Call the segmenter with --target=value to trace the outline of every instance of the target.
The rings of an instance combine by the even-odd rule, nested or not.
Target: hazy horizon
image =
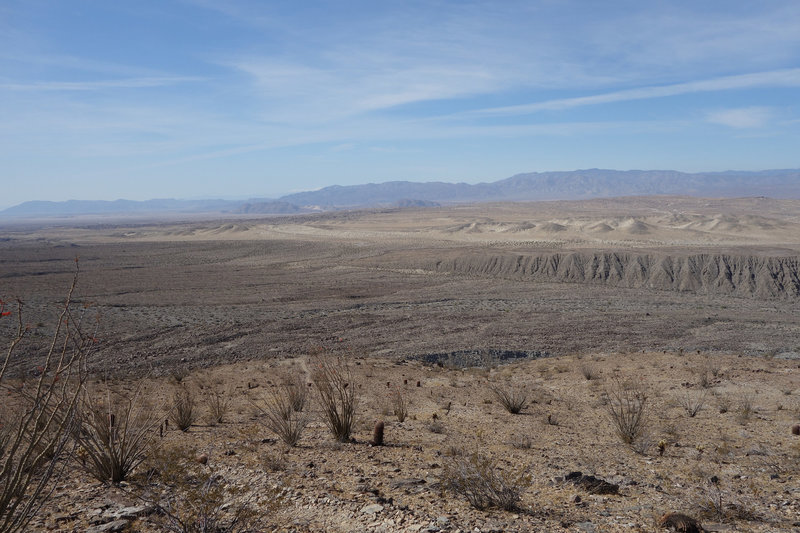
[[[358,2],[347,4],[192,0],[121,3],[46,3],[11,0],[0,6],[0,172],[4,185],[0,209],[31,200],[193,198],[272,198],[328,186],[402,181],[493,182],[519,173],[584,169],[665,169],[689,172],[799,168],[800,112],[796,104],[800,80],[800,4],[792,1],[645,4],[570,2],[414,2],[392,5]]]

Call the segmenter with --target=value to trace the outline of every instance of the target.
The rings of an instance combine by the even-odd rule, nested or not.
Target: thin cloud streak
[[[138,88],[159,87],[184,83],[204,81],[204,78],[196,77],[145,77],[143,78],[135,78],[115,80],[71,82],[45,82],[23,83],[0,83],[0,89],[15,91],[93,91],[118,88]]]
[[[747,107],[749,108],[729,109],[710,112],[707,116],[707,120],[710,122],[738,129],[744,129],[761,128],[765,126],[773,116],[773,110],[767,107]]]
[[[693,93],[769,87],[800,87],[800,68],[755,73],[663,86],[646,87],[612,92],[603,94],[583,97],[550,100],[542,102],[469,111],[461,114],[467,116],[504,116],[537,113],[535,112],[562,110],[591,105],[667,97]]]

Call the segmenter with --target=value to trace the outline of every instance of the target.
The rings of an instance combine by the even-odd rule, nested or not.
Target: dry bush
[[[210,424],[217,424],[222,423],[230,410],[232,391],[228,388],[220,388],[213,385],[205,395],[205,399],[208,410],[208,420]]]
[[[292,409],[296,412],[302,412],[305,408],[308,396],[308,388],[303,375],[299,374],[294,374],[288,378],[287,377],[285,391],[287,395]]]
[[[504,386],[493,384],[490,389],[495,397],[508,412],[514,414],[519,414],[528,404],[528,398],[529,394],[527,389],[521,386],[513,386],[515,385]]]
[[[141,489],[140,498],[156,506],[159,512],[157,518],[161,530],[179,533],[211,533],[251,531],[264,524],[265,518],[271,515],[280,505],[280,498],[276,491],[262,488],[257,491],[249,487],[258,485],[251,480],[247,487],[233,485],[211,467],[198,464],[194,459],[195,451],[189,448],[173,447],[159,451],[150,462],[151,475]]]
[[[457,495],[465,497],[472,506],[481,510],[492,508],[497,508],[510,511],[517,509],[523,492],[530,485],[530,477],[525,470],[521,473],[506,472],[499,468],[497,462],[491,458],[477,453],[453,455],[445,464],[441,482],[445,488]]]
[[[596,379],[598,375],[598,371],[595,364],[591,362],[585,361],[579,365],[579,370],[582,376],[587,380],[591,380]]]
[[[170,374],[174,380],[176,384],[181,384],[188,377],[190,372],[188,368],[184,366],[176,366],[171,369]]]
[[[196,402],[193,394],[186,386],[181,386],[175,390],[173,408],[171,412],[171,417],[177,428],[185,433],[196,421],[197,417]]]
[[[709,388],[714,384],[714,380],[721,376],[721,367],[719,361],[714,359],[711,357],[706,357],[701,365],[695,369],[697,376],[698,384],[703,388]]]
[[[306,413],[295,410],[293,400],[292,393],[294,386],[288,382],[283,385],[270,389],[262,400],[253,404],[263,414],[267,428],[277,435],[285,445],[292,447],[297,444],[308,422],[308,417]]]
[[[722,395],[714,394],[717,401],[718,410],[720,414],[727,413],[730,409],[731,402],[730,398],[726,395]]]
[[[351,368],[343,359],[331,357],[317,357],[313,362],[311,377],[317,392],[316,398],[322,413],[324,421],[336,441],[341,442],[349,441],[355,420],[356,408],[358,403],[357,388]]]
[[[689,417],[693,418],[704,408],[707,394],[705,390],[693,393],[687,390],[683,395],[678,398],[678,403],[686,412]]]
[[[750,419],[755,411],[755,394],[751,392],[742,392],[739,398],[739,402],[737,413],[737,417],[740,423],[744,424]]]
[[[102,392],[93,394],[88,392],[82,397],[80,407],[80,426],[74,437],[79,446],[79,458],[84,469],[98,481],[117,483],[124,480],[146,459],[156,435],[156,427],[160,425],[162,409],[156,408],[146,401],[141,382],[129,397],[112,391],[106,383]]]
[[[444,434],[446,429],[444,425],[440,420],[436,419],[432,419],[426,423],[426,427],[431,433],[438,434]]]
[[[403,423],[408,414],[408,403],[402,390],[396,387],[391,394],[392,412],[397,418],[398,422]]]
[[[644,384],[630,380],[623,380],[615,378],[606,390],[607,402],[606,406],[610,420],[617,434],[624,443],[634,447],[638,441],[647,434],[648,412],[648,396]]]
[[[515,434],[509,442],[509,445],[516,449],[525,450],[531,449],[533,445],[533,442],[530,436],[522,434]]]
[[[89,306],[76,309],[72,300],[78,277],[77,259],[76,270],[65,300],[61,303],[53,331],[43,355],[36,359],[39,364],[36,377],[32,379],[12,379],[11,372],[28,373],[32,350],[21,350],[30,328],[23,322],[23,303],[17,299],[16,311],[7,310],[5,302],[0,299],[0,324],[9,335],[7,352],[0,363],[0,393],[3,399],[0,408],[0,532],[7,533],[27,530],[27,526],[49,495],[49,481],[63,473],[62,459],[72,451],[69,443],[76,424],[76,408],[86,379],[85,364],[96,343],[93,333],[86,332],[84,320]],[[3,323],[13,321],[16,313],[16,325]]]

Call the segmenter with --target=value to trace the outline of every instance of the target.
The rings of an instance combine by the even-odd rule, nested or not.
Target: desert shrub
[[[270,431],[276,434],[284,444],[291,447],[297,444],[308,422],[308,418],[305,412],[295,410],[293,402],[292,392],[294,388],[291,383],[285,383],[277,387],[271,388],[260,402],[255,402],[255,405],[264,417],[264,423]]]
[[[607,402],[606,406],[609,418],[619,438],[625,443],[633,447],[637,442],[647,434],[648,396],[643,383],[615,378],[606,390]]]
[[[192,392],[186,386],[182,386],[175,389],[174,396],[173,407],[171,413],[171,417],[177,428],[185,432],[195,423],[197,418],[196,401]]]
[[[209,423],[214,424],[222,423],[230,410],[231,400],[231,393],[230,389],[216,387],[212,386],[205,394],[205,399],[208,411],[208,417]]]
[[[532,448],[533,442],[530,436],[523,434],[515,434],[508,443],[515,449],[527,450]]]
[[[751,392],[742,392],[739,398],[737,414],[738,420],[742,423],[746,423],[752,416],[755,411],[755,395]]]
[[[678,401],[679,405],[683,408],[689,417],[694,417],[704,408],[706,399],[706,391],[704,390],[699,392],[694,393],[687,391],[681,396],[679,396]]]
[[[278,472],[286,470],[288,461],[286,455],[281,453],[277,453],[263,452],[259,457],[259,465],[267,472]]]
[[[506,510],[515,510],[520,502],[522,494],[530,483],[530,477],[526,471],[519,473],[507,472],[501,469],[494,459],[477,453],[453,455],[445,464],[442,477],[442,483],[444,488],[457,495],[465,497],[472,506],[478,509],[498,508]]]
[[[358,401],[357,388],[351,368],[342,358],[326,357],[317,357],[313,363],[311,377],[317,392],[316,398],[322,413],[324,421],[335,440],[339,442],[345,442],[349,441],[355,418]]]
[[[141,490],[140,498],[156,506],[159,512],[156,517],[162,530],[178,533],[231,533],[243,531],[252,531],[254,527],[264,525],[265,519],[279,507],[281,499],[276,490],[259,488],[258,492],[250,487],[257,486],[256,480],[249,478],[248,488],[231,483],[211,466],[199,464],[195,459],[195,450],[179,447],[173,447],[159,451],[150,462],[150,476]],[[257,495],[259,499],[257,509],[255,503]]]
[[[296,412],[302,412],[305,408],[308,396],[308,388],[303,375],[299,374],[294,374],[286,380],[285,392],[287,395],[292,409]]]
[[[0,393],[3,399],[0,405],[0,533],[24,531],[49,494],[48,486],[51,479],[63,473],[62,459],[71,452],[70,439],[76,424],[76,409],[85,381],[84,366],[96,343],[93,333],[89,333],[85,320],[89,306],[78,309],[73,304],[73,295],[77,284],[78,272],[76,259],[76,271],[64,301],[60,305],[56,321],[43,356],[37,359],[38,366],[36,378],[12,378],[12,370],[28,372],[26,360],[32,359],[29,352],[21,353],[30,329],[23,320],[23,303],[17,299],[16,311],[7,309],[5,301],[0,300],[0,324],[9,337],[5,356],[0,359]]]
[[[111,387],[106,383],[103,391],[95,393],[86,392],[81,398],[80,409],[80,424],[75,436],[79,449],[78,456],[83,467],[89,474],[99,481],[117,483],[126,479],[147,457],[156,434],[156,427],[160,425],[162,409],[156,408],[146,401],[141,382],[132,395],[128,396],[112,392]]]
[[[592,363],[587,361],[583,361],[579,366],[579,370],[582,376],[587,380],[592,380],[596,378],[598,374],[597,367]]]
[[[508,412],[514,414],[518,414],[528,405],[528,391],[524,387],[511,385],[505,386],[495,384],[489,387],[495,397]]]
[[[176,384],[181,384],[189,375],[189,369],[184,366],[176,366],[171,369],[170,374],[174,380]]]
[[[398,422],[403,422],[408,414],[408,407],[406,398],[402,390],[396,387],[391,394],[392,412],[397,418]]]
[[[425,426],[429,432],[436,434],[440,434],[445,433],[445,426],[437,417],[428,421]]]
[[[720,414],[726,413],[730,410],[731,402],[730,398],[726,395],[715,395],[717,402],[718,410]]]

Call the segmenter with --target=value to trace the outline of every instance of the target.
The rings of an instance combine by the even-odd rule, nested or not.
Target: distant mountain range
[[[587,170],[519,174],[496,182],[473,184],[459,183],[398,181],[349,186],[336,185],[313,191],[291,194],[278,199],[255,199],[246,201],[214,200],[179,200],[169,199],[142,201],[88,201],[72,200],[64,202],[31,201],[0,211],[0,217],[70,217],[84,215],[122,215],[212,213],[251,214],[284,214],[372,207],[420,207],[459,203],[510,201],[567,200],[628,196],[679,195],[716,198],[726,197],[766,196],[776,198],[800,198],[800,169],[753,171],[733,171],[710,173],[685,173],[667,170],[629,171],[591,169]]]

